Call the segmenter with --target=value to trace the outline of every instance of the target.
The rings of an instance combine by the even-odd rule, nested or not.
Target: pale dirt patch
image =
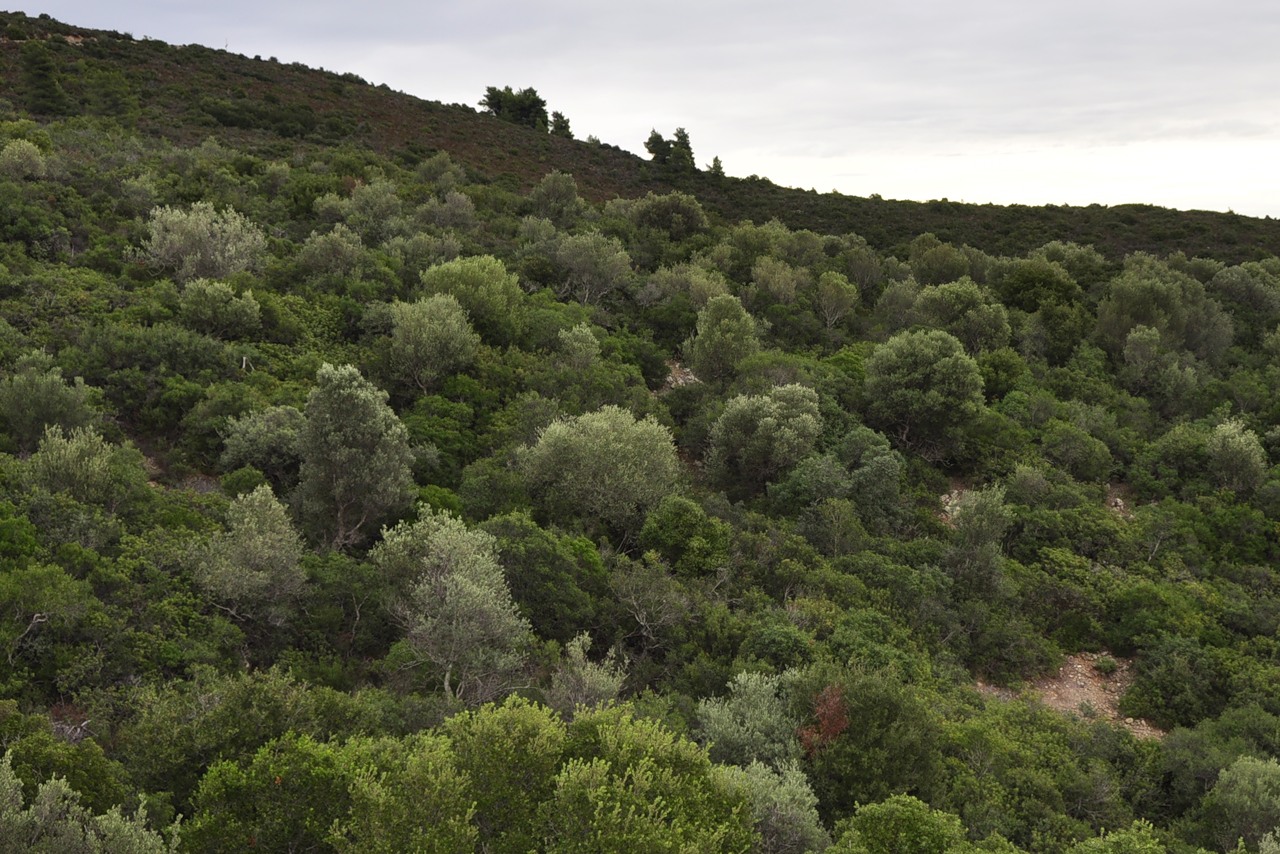
[[[1107,489],[1106,505],[1109,510],[1126,520],[1133,520],[1133,515],[1131,508],[1133,506],[1132,489],[1126,484],[1109,483]]]
[[[1030,684],[1024,692],[1055,711],[1087,718],[1101,718],[1126,729],[1139,738],[1162,738],[1165,733],[1144,720],[1126,717],[1120,713],[1118,706],[1120,698],[1133,680],[1130,660],[1101,653],[1085,653],[1070,655],[1056,674],[1042,678]],[[1013,691],[996,687],[979,680],[976,687],[982,694],[1008,700],[1016,699],[1019,695]],[[1111,658],[1117,664],[1114,672],[1106,675],[1097,669],[1096,662],[1103,657]]]
[[[950,527],[954,527],[953,517],[964,494],[969,490],[963,479],[953,478],[950,481],[950,490],[939,498],[941,507],[938,513],[938,517],[942,522]]]
[[[668,360],[666,363],[669,370],[669,374],[663,386],[663,390],[679,387],[700,382],[700,381],[689,369],[685,367],[677,360]]]
[[[186,476],[180,484],[181,489],[203,494],[213,493],[220,491],[221,487],[220,480],[211,476],[197,473]]]

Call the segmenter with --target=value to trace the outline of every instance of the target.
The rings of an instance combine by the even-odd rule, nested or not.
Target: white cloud
[[[178,43],[194,42],[354,73],[424,98],[476,104],[487,85],[534,86],[576,129],[638,152],[650,129],[688,128],[700,163],[718,154],[731,174],[762,174],[784,184],[918,198],[947,197],[983,201],[1144,201],[1178,207],[1209,207],[1280,215],[1274,164],[1280,157],[1280,52],[1280,8],[1269,2],[1169,0],[1158,5],[1117,0],[978,0],[965,4],[927,0],[902,3],[710,0],[618,5],[586,0],[450,2],[224,2],[218,5],[139,0],[102,4],[93,0],[50,0],[37,7],[68,23],[129,31]],[[860,176],[871,171],[883,188],[866,187]]]

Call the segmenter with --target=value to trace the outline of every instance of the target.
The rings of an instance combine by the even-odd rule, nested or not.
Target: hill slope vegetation
[[[25,850],[676,851],[1276,851],[1280,812],[1280,534],[1280,233],[1271,221],[1144,208],[1006,208],[827,197],[660,163],[454,107],[419,101],[342,75],[4,14],[0,54],[10,100],[0,112],[0,836]],[[1126,675],[1118,713],[1086,707],[1063,714],[1019,689],[1058,672],[1064,660]]]

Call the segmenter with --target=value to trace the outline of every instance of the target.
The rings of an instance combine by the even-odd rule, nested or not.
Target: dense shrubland
[[[1280,815],[1280,589],[1276,573],[1280,493],[1280,259],[1236,263],[1172,252],[1113,256],[1051,236],[1036,250],[1005,257],[922,233],[892,254],[860,237],[721,218],[681,190],[590,204],[567,172],[551,171],[527,193],[496,186],[440,151],[391,159],[359,146],[241,149],[215,135],[191,147],[136,131],[126,109],[115,118],[28,116],[72,111],[37,41],[30,41],[26,98],[0,116],[0,617],[0,822],[22,850],[738,850],[1123,852],[1275,849]],[[1066,653],[1103,650],[1135,660],[1123,711],[1168,731],[1144,741],[1103,720],[978,693],[974,677],[1013,688],[1055,669]]]

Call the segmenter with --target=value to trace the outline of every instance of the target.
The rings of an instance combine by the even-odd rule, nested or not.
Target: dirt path
[[[1119,699],[1132,681],[1131,661],[1101,653],[1079,653],[1068,657],[1057,673],[1036,681],[1029,686],[1029,692],[1047,706],[1057,711],[1084,717],[1100,717],[1125,728],[1140,738],[1161,738],[1165,733],[1143,720],[1123,716],[1118,709]],[[995,687],[979,681],[978,688],[982,693],[1007,699],[1015,699],[1017,695],[1011,691]],[[1115,670],[1109,674],[1098,670],[1097,663],[1101,658],[1115,662]]]

